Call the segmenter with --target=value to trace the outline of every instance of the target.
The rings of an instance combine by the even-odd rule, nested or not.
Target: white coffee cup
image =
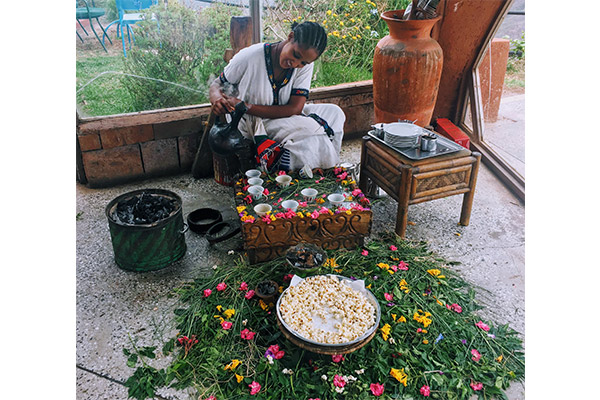
[[[314,201],[318,192],[316,189],[312,188],[306,188],[302,190],[301,193],[303,196],[305,201],[310,202]]]
[[[311,166],[307,164],[305,164],[301,170],[299,172],[299,176],[303,179],[313,178],[313,175]]]
[[[345,199],[344,195],[337,193],[333,193],[335,194],[331,194],[327,197],[330,203],[334,206],[336,206],[336,207],[341,205]]]
[[[264,182],[263,179],[256,177],[254,178],[249,178],[248,180],[248,184],[251,186],[262,186],[263,182]]]
[[[260,177],[261,173],[261,171],[257,169],[250,169],[245,172],[246,177],[249,178],[256,178]]]
[[[264,203],[261,203],[254,206],[254,210],[257,215],[262,217],[272,210],[272,206],[268,204]]]
[[[283,209],[287,211],[289,209],[295,212],[296,212],[297,208],[299,204],[297,201],[293,200],[286,200],[282,202],[281,205],[283,208]]]
[[[292,179],[292,177],[288,175],[280,175],[275,178],[275,179],[279,187],[283,188],[287,187],[290,183]]]
[[[254,186],[250,186],[248,189],[248,193],[250,193],[255,200],[258,200],[262,198],[263,196],[264,189],[262,186],[256,185]]]

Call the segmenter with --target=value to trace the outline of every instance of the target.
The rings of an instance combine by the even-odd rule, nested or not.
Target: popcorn
[[[286,324],[302,337],[321,343],[332,344],[346,343],[356,339],[362,335],[376,323],[375,308],[367,299],[364,294],[352,288],[344,281],[340,281],[336,277],[321,275],[307,278],[299,284],[289,288],[280,303],[280,313]],[[333,329],[326,330],[316,324],[319,319]]]

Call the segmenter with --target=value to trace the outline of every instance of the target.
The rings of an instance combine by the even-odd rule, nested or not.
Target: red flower
[[[342,355],[332,355],[332,358],[333,362],[338,363],[344,361],[344,356]]]
[[[337,374],[334,377],[333,382],[336,387],[340,387],[343,388],[346,384],[346,382],[343,377]]]
[[[232,327],[232,323],[228,321],[223,321],[221,324],[221,325],[224,330],[228,330]]]
[[[489,326],[484,323],[481,320],[475,324],[478,327],[482,329],[487,332],[490,329]]]
[[[246,329],[245,329],[241,331],[241,338],[248,340],[252,340],[254,337],[256,333],[257,332],[251,332],[250,330]]]
[[[246,282],[242,282],[240,285],[239,290],[242,291],[247,291],[248,289],[248,284]]]
[[[430,387],[426,385],[425,385],[420,388],[420,392],[423,396],[428,397],[430,394]]]
[[[383,384],[375,383],[371,383],[370,388],[371,391],[374,396],[380,396],[383,394],[384,390],[384,386]]]
[[[212,291],[211,289],[205,289],[203,293],[204,295],[204,297],[209,297],[211,295]]]
[[[222,291],[226,289],[227,285],[226,286],[225,282],[222,282],[218,284],[216,288],[218,291]]]
[[[249,300],[250,299],[254,296],[255,292],[255,291],[251,289],[252,290],[248,290],[248,291],[245,295],[244,297]]]
[[[482,390],[483,386],[484,385],[480,382],[471,382],[470,385],[473,390],[476,391]]]

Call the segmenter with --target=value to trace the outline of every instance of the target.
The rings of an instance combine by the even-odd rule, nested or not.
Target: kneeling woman
[[[259,43],[240,50],[231,60],[219,77],[210,85],[209,96],[215,114],[222,115],[233,111],[237,103],[244,101],[248,109],[239,125],[239,129],[245,137],[254,140],[262,161],[268,161],[270,169],[297,170],[307,165],[311,168],[330,168],[338,163],[342,139],[345,116],[341,108],[333,104],[305,104],[308,98],[313,70],[313,62],[324,52],[327,42],[327,33],[318,23],[305,22],[301,24],[294,23],[286,40],[275,43]],[[238,98],[225,94],[224,87],[229,84],[237,88]]]

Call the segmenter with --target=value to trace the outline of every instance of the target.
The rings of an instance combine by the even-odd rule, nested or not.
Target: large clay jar
[[[427,126],[431,120],[438,92],[443,62],[443,53],[441,47],[431,36],[432,28],[441,17],[422,20],[401,20],[404,10],[395,10],[382,13],[382,17],[388,25],[390,33],[379,41],[374,52],[373,71],[373,87],[375,123],[387,123],[405,119],[412,121],[421,126]]]

